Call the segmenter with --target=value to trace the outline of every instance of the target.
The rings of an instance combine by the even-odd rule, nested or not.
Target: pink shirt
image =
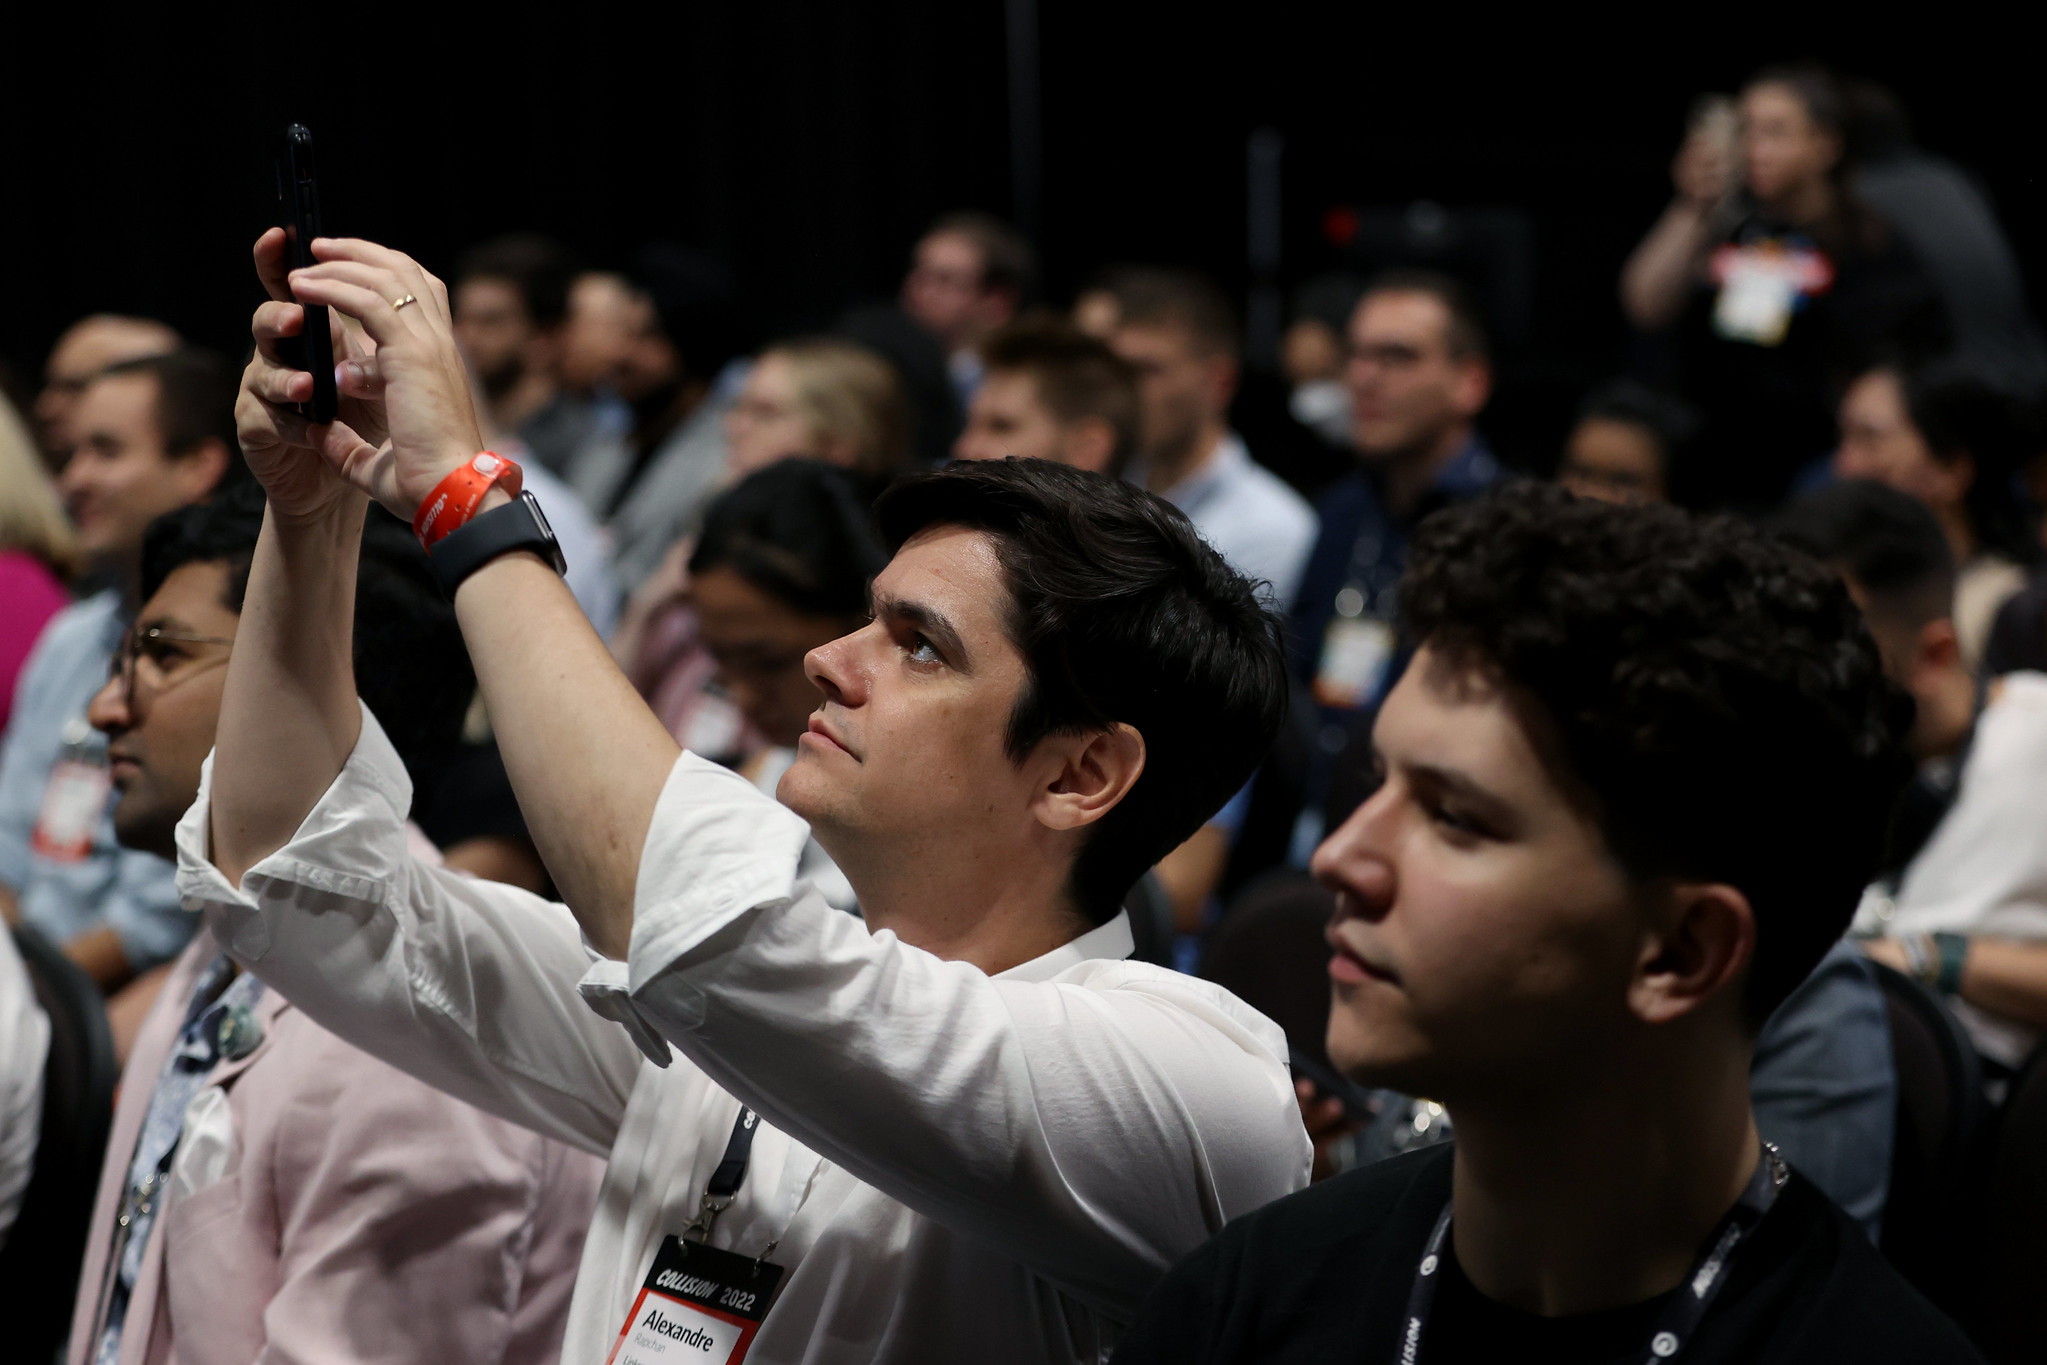
[[[27,657],[49,619],[69,602],[69,595],[54,574],[36,557],[17,550],[0,550],[0,729],[4,729],[10,715],[16,683]]]
[[[209,1365],[325,1361],[365,1365],[553,1365],[560,1355],[566,1310],[602,1165],[597,1159],[472,1108],[342,1042],[268,989],[254,1008],[261,1039],[247,1056],[218,1063],[192,1105],[125,1319],[119,1365]],[[221,950],[203,928],[173,968],[134,1046],[119,1099],[86,1253],[68,1360],[88,1365],[96,1347],[117,1214],[155,1079],[174,1046],[197,974]]]

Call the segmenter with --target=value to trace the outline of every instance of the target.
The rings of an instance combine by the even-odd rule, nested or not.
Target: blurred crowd
[[[1300,282],[1281,350],[1284,386],[1249,384],[1240,308],[1212,280],[1178,266],[1106,261],[1070,299],[1042,289],[1032,243],[994,215],[950,213],[910,246],[899,294],[808,335],[762,339],[738,283],[720,261],[666,241],[601,268],[530,232],[477,243],[443,272],[488,445],[522,469],[563,550],[576,600],[632,685],[683,746],[771,794],[793,761],[819,696],[806,660],[870,619],[869,585],[891,557],[871,515],[899,476],[949,461],[1046,460],[1126,482],[1170,502],[1285,621],[1291,706],[1279,739],[1249,781],[1126,899],[1136,957],[1223,985],[1284,1028],[1320,1178],[1453,1136],[1449,1115],[1429,1096],[1358,1085],[1330,1057],[1326,924],[1335,894],[1307,870],[1317,848],[1371,799],[1383,771],[1373,727],[1417,643],[1403,630],[1402,588],[1417,528],[1518,478],[1552,481],[1582,499],[1730,514],[1821,561],[1846,584],[1910,703],[1913,777],[1851,930],[1762,1029],[1752,1072],[1758,1126],[1930,1298],[1991,1348],[2010,1349],[1988,1259],[2002,1250],[1985,1172],[2047,1188],[2047,1147],[2020,1178],[2002,1165],[2018,1122],[2003,1108],[2047,1074],[2047,351],[1992,205],[1964,168],[1913,143],[1904,113],[1886,90],[1795,65],[1698,101],[1671,164],[1672,199],[1626,260],[1614,263],[1630,339],[1584,397],[1551,463],[1512,469],[1486,440],[1495,317],[1484,283],[1422,261],[1368,276],[1333,273]],[[0,1261],[14,1284],[42,1286],[34,1355],[75,1361],[319,1358],[238,1353],[263,1315],[346,1318],[346,1296],[270,1304],[290,1294],[292,1257],[350,1262],[358,1284],[396,1274],[360,1243],[432,1198],[463,1200],[475,1217],[420,1264],[431,1293],[392,1312],[445,1313],[506,1343],[497,1357],[552,1360],[598,1169],[585,1152],[486,1115],[354,1050],[275,995],[210,975],[219,949],[196,943],[176,874],[177,825],[201,787],[264,501],[238,451],[236,362],[185,344],[174,318],[79,318],[53,344],[39,386],[18,405],[0,395]],[[553,894],[458,636],[407,533],[375,511],[360,570],[357,684],[407,763],[412,835],[435,859],[474,877]],[[303,1106],[407,1166],[391,1207],[349,1208],[339,1175],[295,1205],[194,1208],[171,1191],[208,1112],[193,1101],[289,1045],[290,1067],[238,1110],[235,1140],[284,1167],[315,1156]],[[833,907],[857,915],[854,887],[814,840],[802,872]],[[196,1309],[228,1278],[249,1313]]]

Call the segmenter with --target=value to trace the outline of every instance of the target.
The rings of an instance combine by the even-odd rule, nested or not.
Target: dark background
[[[601,265],[658,236],[718,252],[736,267],[769,333],[820,323],[852,300],[891,293],[916,233],[938,211],[969,205],[1017,215],[1007,10],[1000,0],[756,1],[647,7],[505,3],[470,11],[426,2],[354,8],[241,4],[142,12],[75,4],[11,24],[19,46],[0,53],[0,263],[0,361],[28,380],[64,324],[97,308],[159,315],[206,345],[239,347],[255,297],[247,245],[272,218],[269,163],[277,128],[298,117],[317,134],[329,230],[379,238],[444,269],[461,245],[512,227],[550,231]],[[1401,30],[1373,11],[1278,3],[1234,10],[1034,0],[1041,158],[1021,216],[1037,218],[1049,296],[1062,303],[1090,270],[1110,260],[1162,260],[1208,269],[1240,296],[1246,288],[1246,139],[1263,127],[1284,137],[1281,285],[1334,264],[1324,222],[1331,206],[1439,202],[1454,210],[1507,206],[1527,215],[1535,264],[1529,328],[1507,348],[1495,434],[1526,461],[1555,439],[1580,388],[1616,368],[1625,343],[1614,292],[1619,263],[1668,198],[1667,166],[1695,94],[1732,88],[1764,61],[1815,56],[1899,91],[1926,145],[1974,169],[1998,206],[2038,296],[2047,196],[2039,175],[2037,64],[2012,35],[1973,30],[1970,50],[1950,56],[1924,31],[1847,35],[1696,11],[1697,35],[1584,19],[1509,30],[1476,10]]]

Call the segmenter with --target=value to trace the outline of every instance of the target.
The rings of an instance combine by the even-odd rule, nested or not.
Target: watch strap
[[[566,559],[533,493],[523,491],[510,502],[481,514],[446,535],[428,549],[428,563],[443,593],[452,600],[461,582],[489,562],[513,551],[532,551],[560,573],[566,574]]]

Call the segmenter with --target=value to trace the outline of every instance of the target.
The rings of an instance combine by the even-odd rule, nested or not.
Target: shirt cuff
[[[692,1027],[703,1018],[703,992],[675,978],[674,969],[690,965],[691,954],[722,929],[753,909],[787,903],[795,897],[798,866],[810,830],[802,820],[733,772],[687,752],[680,755],[663,788],[647,834],[635,889],[634,923],[626,962],[598,959],[580,982],[580,992],[592,1010],[621,1024],[645,1054],[658,1065],[667,1065],[670,1050],[644,1006],[655,1005],[659,1020],[671,1027]]]
[[[259,961],[272,945],[271,927],[258,899],[281,896],[292,902],[323,896],[361,904],[382,903],[385,888],[398,883],[406,853],[405,820],[411,801],[411,784],[402,762],[373,714],[363,705],[359,738],[340,772],[287,843],[251,867],[235,887],[213,862],[210,849],[210,807],[213,752],[204,761],[197,797],[177,826],[177,890],[187,910],[217,912],[213,927],[230,955],[245,963]]]

